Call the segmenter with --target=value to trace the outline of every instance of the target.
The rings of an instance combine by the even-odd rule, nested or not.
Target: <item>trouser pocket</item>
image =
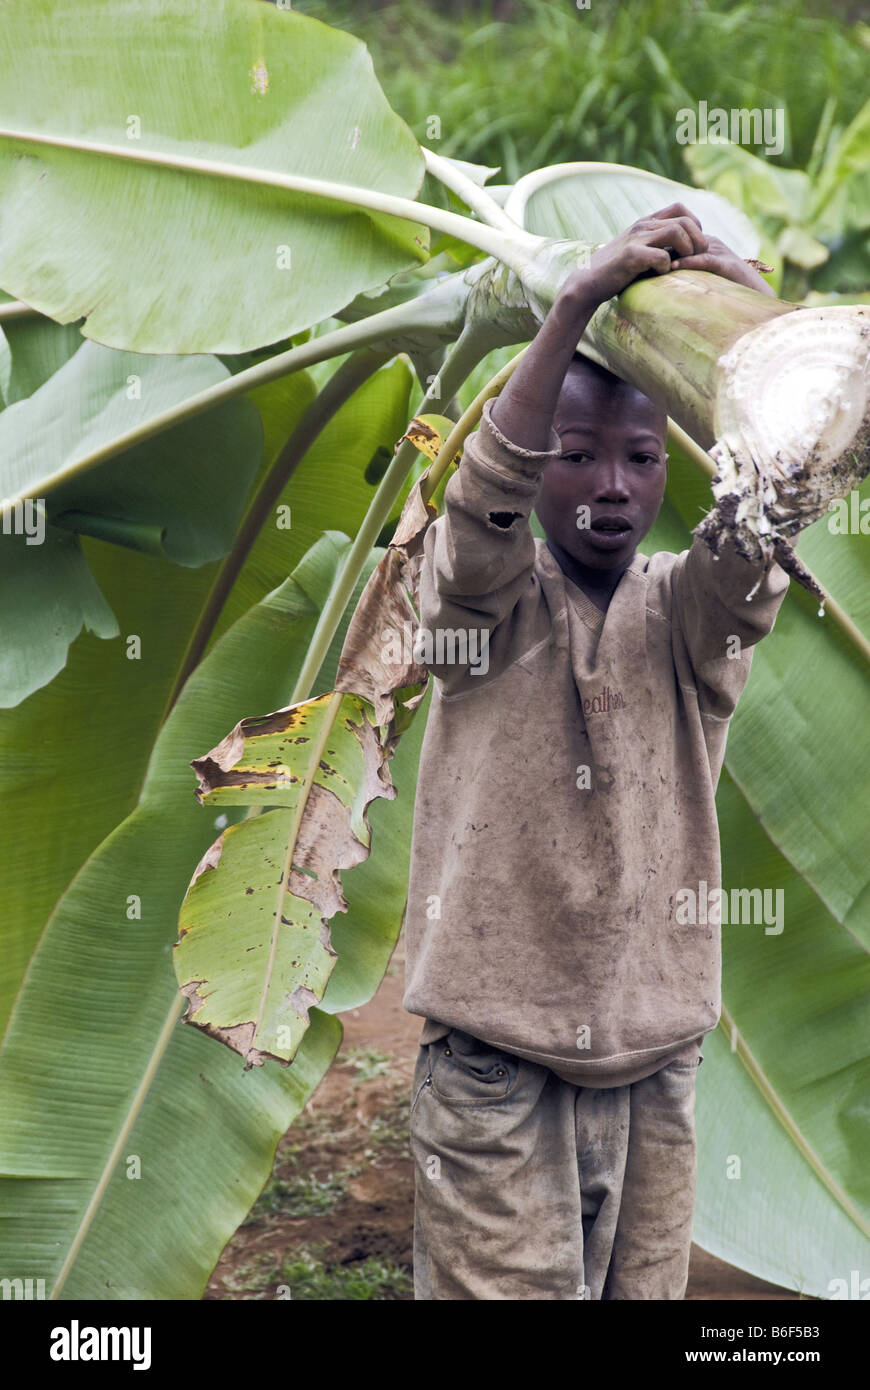
[[[426,1085],[428,1070],[419,1076],[417,1102],[410,1128],[410,1143],[415,1172],[415,1298],[420,1299],[576,1299],[583,1280],[583,1237],[574,1122],[574,1089],[541,1067],[455,1031],[430,1045],[432,1084]]]
[[[505,1100],[513,1093],[519,1081],[520,1059],[508,1052],[495,1048],[459,1029],[452,1029],[445,1037],[430,1045],[429,1071],[433,1093],[442,1101],[452,1105],[481,1105]]]

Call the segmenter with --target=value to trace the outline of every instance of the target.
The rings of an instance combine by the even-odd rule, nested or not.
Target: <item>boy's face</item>
[[[584,566],[597,570],[625,569],[659,512],[667,479],[666,416],[641,392],[624,382],[608,378],[584,363],[572,361],[566,374],[553,422],[562,443],[562,457],[546,463],[535,509],[547,537]],[[629,523],[627,529],[603,529],[603,523],[618,520]],[[588,507],[588,525],[577,508]]]

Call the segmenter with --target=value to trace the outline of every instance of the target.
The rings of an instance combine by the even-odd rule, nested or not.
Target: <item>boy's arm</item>
[[[713,239],[705,237],[697,218],[679,202],[641,220],[591,255],[589,265],[569,276],[535,338],[494,405],[491,417],[505,435],[517,444],[530,449],[545,449],[565,373],[591,316],[602,303],[616,295],[641,274],[648,272],[667,274],[680,260],[697,269],[696,260],[704,256],[708,263],[703,267],[748,283],[754,272],[722,246],[723,255],[710,254]]]
[[[600,304],[619,293],[639,275],[650,272],[661,274],[680,269],[704,270],[773,296],[774,292],[762,276],[715,237],[705,235],[693,213],[679,202],[636,222],[628,230],[592,254],[589,266],[569,277],[536,336],[493,407],[492,419],[510,440],[529,449],[545,449],[565,373],[591,317]]]
[[[559,437],[551,430],[546,450],[525,450],[506,438],[490,418],[493,401],[487,401],[478,430],[468,438],[459,468],[449,481],[444,494],[444,511],[425,532],[423,561],[419,581],[421,637],[427,640],[420,657],[451,694],[463,682],[471,664],[478,663],[477,679],[470,683],[479,686],[490,670],[494,676],[503,663],[502,654],[516,636],[511,617],[533,574],[536,546],[528,520],[539,490],[541,473],[547,461],[560,453]]]
[[[498,667],[501,647],[508,647],[514,635],[509,619],[527,588],[534,568],[535,545],[529,522],[545,464],[560,453],[560,441],[553,428],[554,414],[567,368],[594,310],[645,271],[667,272],[672,263],[668,247],[685,256],[702,253],[709,244],[696,220],[682,205],[677,204],[641,221],[592,256],[589,266],[571,275],[500,397],[486,405],[478,432],[469,437],[459,469],[445,488],[444,512],[426,532],[420,583],[420,626],[429,637],[430,649],[422,652],[428,668],[450,689],[463,681],[469,665],[455,634],[465,632],[466,653],[486,647],[490,660]],[[442,654],[449,652],[449,659],[439,660],[438,634],[442,634]]]
[[[790,582],[784,570],[774,562],[765,576],[763,562],[752,564],[727,545],[717,561],[705,542],[695,537],[690,548],[680,555],[672,571],[673,614],[678,629],[676,656],[681,681],[697,689],[701,712],[715,719],[729,720],[748,678],[754,645],[771,631]],[[712,271],[774,297],[774,291],[760,275],[715,237],[709,237],[706,251],[679,257],[672,262],[672,270],[693,269]],[[762,582],[750,601],[745,600],[760,577]]]
[[[765,575],[763,562],[752,563],[742,558],[731,545],[724,546],[717,560],[704,540],[696,537],[689,549],[678,556],[671,573],[676,664],[681,685],[697,690],[700,712],[719,720],[729,720],[748,679],[754,645],[771,631],[789,585],[788,574],[774,561]],[[748,602],[746,597],[760,579],[759,587]]]

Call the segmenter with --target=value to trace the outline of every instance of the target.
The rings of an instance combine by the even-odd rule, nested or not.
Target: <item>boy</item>
[[[701,1041],[720,1016],[720,927],[683,924],[674,909],[679,889],[722,885],[715,801],[729,721],[749,674],[753,644],[771,630],[789,581],[775,564],[750,604],[744,601],[760,570],[731,552],[716,561],[704,543],[646,558],[636,549],[658,514],[666,484],[666,416],[644,394],[574,354],[592,312],[642,273],[701,268],[771,293],[760,277],[677,204],[635,224],[570,277],[501,396],[488,404],[445,495],[445,512],[427,532],[420,593],[422,627],[468,635],[464,649],[486,659],[437,664],[418,782],[406,927],[406,1010],[425,1017],[412,1095],[411,1140],[416,1172],[415,1293],[416,1299],[682,1299],[686,1286],[695,1194],[694,1091]],[[533,505],[548,539],[536,541],[527,522]]]

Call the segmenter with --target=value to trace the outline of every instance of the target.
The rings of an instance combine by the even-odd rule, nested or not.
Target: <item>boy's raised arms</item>
[[[486,687],[517,651],[528,650],[546,637],[544,618],[530,588],[537,553],[529,516],[539,495],[542,472],[549,460],[560,457],[561,441],[553,423],[566,371],[594,309],[644,272],[665,273],[676,265],[712,270],[747,286],[769,290],[762,278],[719,241],[705,236],[693,215],[679,203],[637,223],[591,256],[589,267],[576,272],[569,279],[501,395],[487,403],[479,430],[469,436],[460,468],[445,488],[444,511],[426,532],[419,590],[421,625],[433,647],[423,658],[447,695]],[[470,655],[473,648],[485,655],[476,665]],[[447,635],[459,650],[447,651]],[[668,247],[680,255],[673,261]]]
[[[705,270],[769,294],[774,293],[760,275],[719,240],[705,235],[697,218],[679,202],[634,223],[628,230],[593,253],[588,266],[578,270],[567,280],[527,352],[491,409],[491,418],[505,436],[521,448],[545,451],[549,446],[550,432],[565,373],[590,319],[600,304],[619,293],[639,276],[650,271],[661,275],[680,268]]]

